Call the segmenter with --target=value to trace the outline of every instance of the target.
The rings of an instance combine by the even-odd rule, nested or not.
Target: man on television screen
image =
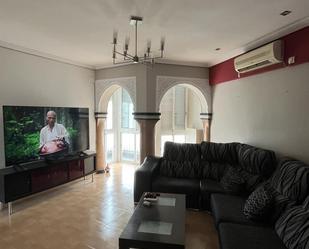
[[[68,149],[69,141],[69,136],[67,131],[65,127],[61,124],[56,123],[56,113],[51,110],[47,112],[46,119],[47,125],[41,129],[40,134],[40,155],[46,155],[66,150]]]

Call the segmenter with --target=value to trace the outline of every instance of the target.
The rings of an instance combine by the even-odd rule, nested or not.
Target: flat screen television
[[[3,106],[4,135],[5,155],[6,166],[14,165],[47,158],[58,158],[70,154],[74,154],[89,149],[89,108],[48,107],[13,106]]]

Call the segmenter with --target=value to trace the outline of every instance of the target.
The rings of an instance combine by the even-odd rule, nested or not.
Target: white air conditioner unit
[[[283,49],[282,42],[281,40],[277,40],[273,42],[261,47],[244,54],[239,56],[234,59],[234,64],[235,70],[239,73],[243,73],[274,64],[279,63],[283,61]]]

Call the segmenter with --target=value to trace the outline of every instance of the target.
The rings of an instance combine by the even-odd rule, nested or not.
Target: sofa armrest
[[[140,198],[144,192],[149,192],[151,191],[152,181],[155,176],[159,174],[159,168],[161,161],[162,158],[151,156],[147,156],[149,157],[146,157],[142,165],[135,171],[134,180],[134,202],[138,202]]]

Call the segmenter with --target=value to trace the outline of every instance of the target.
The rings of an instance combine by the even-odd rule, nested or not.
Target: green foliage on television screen
[[[17,117],[13,113],[6,110],[8,112],[4,114],[6,120],[9,119],[5,123],[5,147],[6,161],[11,162],[16,161],[14,162],[20,161],[25,158],[34,158],[38,157],[39,143],[39,130],[37,126],[39,126],[35,121],[35,114],[33,117],[27,116],[29,117],[23,117],[17,120]]]

